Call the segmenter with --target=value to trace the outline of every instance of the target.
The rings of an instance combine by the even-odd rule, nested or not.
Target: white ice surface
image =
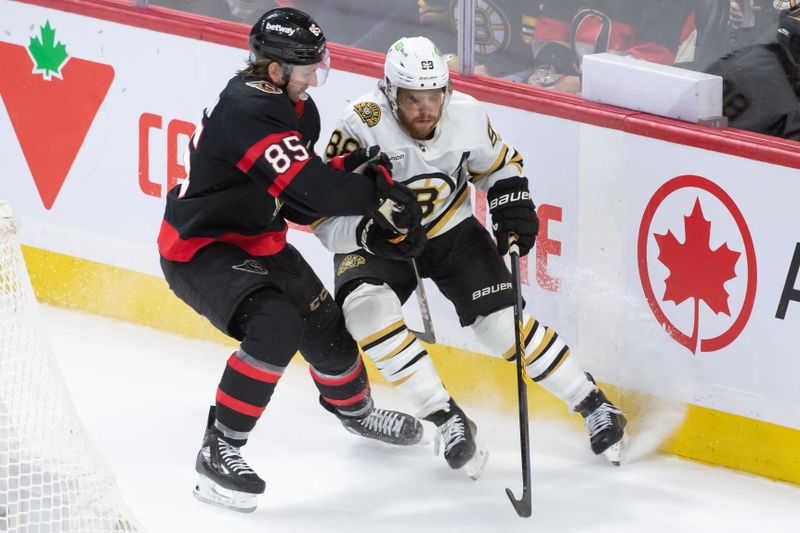
[[[674,458],[644,454],[646,435],[642,434],[635,460],[616,469],[590,453],[586,437],[570,424],[533,418],[532,431],[532,518],[517,518],[503,490],[508,486],[518,495],[521,487],[517,417],[467,405],[491,451],[487,468],[478,482],[447,468],[442,458],[432,456],[432,447],[392,448],[351,436],[317,404],[316,393],[304,365],[291,364],[243,454],[268,485],[254,514],[242,514],[202,504],[190,495],[195,476],[193,467],[209,404],[231,348],[222,345],[194,341],[131,324],[44,306],[41,312],[75,404],[97,448],[114,471],[126,501],[150,533],[410,532],[446,531],[471,532],[746,533],[800,532],[800,491],[798,487]],[[408,408],[390,388],[374,386],[374,395],[380,406]]]

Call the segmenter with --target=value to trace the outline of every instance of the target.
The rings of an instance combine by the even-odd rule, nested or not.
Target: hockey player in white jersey
[[[342,305],[347,328],[384,376],[418,408],[418,416],[436,424],[447,464],[477,479],[489,454],[477,437],[477,428],[445,389],[424,347],[404,323],[401,307],[417,284],[409,257],[414,255],[422,277],[429,277],[453,304],[463,327],[471,327],[490,354],[514,361],[514,295],[509,272],[501,256],[508,252],[509,235],[516,234],[521,256],[526,255],[534,244],[539,225],[520,154],[493,131],[486,112],[473,97],[452,90],[447,65],[438,48],[426,37],[401,38],[387,52],[384,77],[376,90],[357,99],[347,108],[332,135],[325,154],[331,160],[356,150],[379,145],[393,165],[393,177],[414,190],[422,209],[427,239],[396,235],[369,223],[369,217],[331,217],[315,224],[315,233],[334,255],[336,300]],[[583,415],[594,454],[605,454],[617,465],[626,420],[623,415],[570,356],[569,348],[556,332],[526,313],[524,320],[525,367],[530,378],[564,401],[570,409]],[[473,215],[467,183],[487,193],[496,246],[488,232]]]

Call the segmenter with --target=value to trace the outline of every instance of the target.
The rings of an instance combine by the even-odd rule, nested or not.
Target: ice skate
[[[597,455],[603,454],[615,467],[620,465],[621,454],[624,443],[624,429],[627,422],[622,410],[613,405],[599,388],[595,388],[588,396],[575,407],[575,411],[582,415],[589,435],[592,451]],[[595,381],[587,374],[590,380]]]
[[[425,419],[437,425],[437,431],[434,451],[438,455],[440,448],[444,448],[444,457],[450,467],[454,469],[463,469],[466,474],[474,480],[478,479],[488,460],[488,449],[477,437],[477,427],[451,399],[448,408],[437,411],[425,417]]]
[[[341,422],[348,431],[363,437],[378,440],[388,444],[404,446],[418,444],[423,437],[424,429],[421,423],[414,417],[405,413],[377,408],[373,407],[366,416],[358,418],[345,416],[338,414]]]
[[[257,495],[265,491],[265,483],[249,466],[242,457],[240,449],[222,440],[222,435],[214,426],[214,408],[212,407],[209,416],[209,421],[201,449],[196,458],[196,470],[199,475],[193,493],[199,501],[242,512],[253,512],[257,505]]]

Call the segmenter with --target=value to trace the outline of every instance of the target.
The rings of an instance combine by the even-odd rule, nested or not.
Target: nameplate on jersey
[[[246,82],[246,85],[267,93],[270,94],[280,94],[283,92],[282,89],[267,81],[263,80],[258,80],[256,81]]]
[[[381,111],[378,105],[373,102],[362,102],[354,105],[354,109],[364,123],[371,127],[375,126],[379,121],[381,117]]]

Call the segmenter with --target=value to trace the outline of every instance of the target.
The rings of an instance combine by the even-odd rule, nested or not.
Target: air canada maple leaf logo
[[[58,40],[55,30],[48,20],[31,39],[27,47],[0,41],[0,62],[3,66],[0,78],[0,97],[4,104],[44,206],[49,210],[54,203],[114,78],[114,69],[110,66],[70,56],[66,45]]]
[[[748,319],[754,302],[756,283],[756,268],[755,253],[749,230],[740,211],[731,198],[717,184],[698,176],[680,176],[666,183],[654,194],[645,211],[639,233],[638,258],[640,276],[647,301],[657,319],[673,338],[692,352],[717,350],[729,344],[740,334]],[[694,196],[691,212],[683,216],[683,236],[682,240],[670,229],[662,233],[652,230],[653,220],[659,208],[674,193],[679,193],[678,206]],[[728,322],[721,332],[703,337],[701,302],[713,315],[728,317]],[[718,222],[721,227],[716,238],[712,238],[713,224],[704,213],[700,195],[708,198],[706,202],[721,204],[715,212],[727,212],[729,223]],[[691,327],[680,328],[668,316],[663,304],[672,303],[677,311],[691,301]],[[663,280],[663,291],[661,298],[657,298],[653,285],[662,282],[650,273],[655,260],[669,272]],[[732,316],[731,295],[726,287],[727,282],[741,277],[747,278],[739,284],[736,316]],[[657,257],[647,249],[654,244]],[[740,243],[731,246],[726,237]],[[737,274],[737,265],[742,263]]]

